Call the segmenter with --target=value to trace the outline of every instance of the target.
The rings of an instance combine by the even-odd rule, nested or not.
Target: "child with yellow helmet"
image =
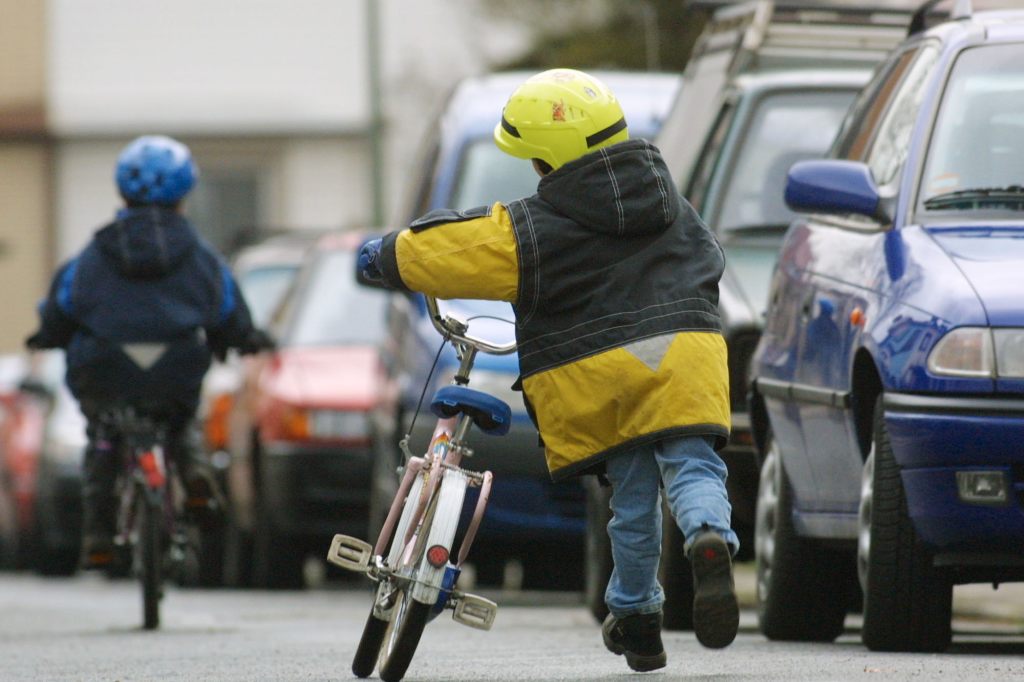
[[[661,548],[661,486],[674,517],[685,536],[695,578],[694,627],[699,642],[717,649],[732,643],[738,628],[738,609],[730,561],[738,546],[725,487],[726,467],[716,452],[728,439],[730,411],[726,349],[716,303],[725,259],[716,239],[675,187],[658,149],[644,140],[630,140],[623,112],[613,93],[598,79],[574,69],[554,69],[532,76],[512,93],[493,132],[496,145],[510,155],[531,160],[541,178],[536,195],[463,211],[433,210],[402,230],[364,244],[359,263],[364,277],[396,289],[421,292],[444,299],[473,298],[509,301],[514,307],[521,374],[518,385],[542,437],[549,471],[555,480],[586,473],[605,473],[612,486],[610,536],[615,567],[605,594],[610,613],[603,627],[604,644],[638,672],[664,667],[667,661],[660,635],[664,594],[656,578]]]

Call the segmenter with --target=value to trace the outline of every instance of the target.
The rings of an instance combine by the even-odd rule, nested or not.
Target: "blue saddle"
[[[482,392],[460,385],[450,385],[437,390],[431,402],[431,412],[439,417],[446,418],[462,413],[470,417],[475,425],[488,435],[505,435],[509,430],[511,422],[511,408],[503,400]]]

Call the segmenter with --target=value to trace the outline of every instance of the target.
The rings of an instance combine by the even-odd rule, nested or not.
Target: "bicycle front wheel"
[[[415,653],[430,613],[430,606],[413,600],[405,591],[400,591],[397,596],[386,631],[384,645],[380,652],[379,673],[382,682],[397,682],[403,678]]]
[[[136,498],[136,520],[138,533],[135,544],[135,563],[137,574],[141,582],[143,602],[143,628],[149,630],[158,628],[160,619],[159,609],[162,587],[162,577],[161,522],[163,510],[160,504],[150,499],[145,490],[140,490]]]

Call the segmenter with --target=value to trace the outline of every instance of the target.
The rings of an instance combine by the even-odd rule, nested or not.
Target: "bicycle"
[[[468,335],[468,322],[440,313],[436,299],[427,296],[428,315],[445,340],[453,344],[461,364],[451,385],[438,389],[431,402],[431,411],[439,418],[424,456],[414,457],[408,447],[408,434],[399,442],[406,458],[399,487],[375,545],[349,535],[334,535],[327,559],[341,568],[362,573],[377,584],[374,600],[352,663],[352,671],[359,678],[369,677],[376,667],[383,682],[396,682],[405,675],[427,623],[449,607],[456,622],[489,631],[497,613],[497,603],[456,589],[457,580],[483,517],[493,480],[491,472],[474,472],[461,467],[462,458],[473,455],[466,439],[473,424],[486,434],[505,435],[510,427],[511,408],[499,399],[467,386],[477,353],[508,354],[516,351],[516,342],[499,345]],[[461,538],[456,561],[451,558],[467,490],[471,486],[480,488],[473,514]]]
[[[139,579],[142,591],[143,613],[143,628],[149,630],[158,629],[160,622],[159,609],[165,578],[173,574],[181,574],[190,551],[184,511],[186,494],[174,461],[166,456],[164,446],[168,430],[161,421],[139,413],[130,407],[119,407],[104,413],[100,423],[117,439],[120,467],[115,485],[118,502],[114,540],[115,560],[110,572],[112,576],[131,574]]]

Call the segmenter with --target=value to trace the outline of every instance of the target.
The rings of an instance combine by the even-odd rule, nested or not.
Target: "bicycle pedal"
[[[366,573],[373,557],[373,548],[369,543],[354,537],[340,534],[336,534],[333,539],[327,557],[329,562],[344,569]]]
[[[496,603],[488,599],[473,594],[462,594],[457,598],[453,616],[455,621],[473,628],[484,630],[490,630],[494,621],[498,607]]]

